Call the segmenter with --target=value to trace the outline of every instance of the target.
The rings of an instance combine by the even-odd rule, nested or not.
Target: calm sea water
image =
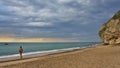
[[[64,43],[8,43],[8,45],[7,45],[4,43],[0,43],[0,57],[3,56],[8,56],[12,55],[19,54],[19,50],[18,52],[20,46],[22,46],[24,50],[24,53],[27,53],[25,54],[30,53],[41,52],[52,51],[62,49],[67,49],[72,48],[70,49],[75,48],[76,48],[80,47],[78,48],[90,46],[101,43],[99,42],[67,42],[69,43],[66,42]]]

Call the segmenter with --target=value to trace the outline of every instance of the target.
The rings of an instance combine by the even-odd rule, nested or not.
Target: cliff
[[[100,37],[104,44],[108,44],[112,45],[116,44],[120,44],[120,11],[118,11],[109,21],[104,24],[103,25],[100,29],[99,34]]]

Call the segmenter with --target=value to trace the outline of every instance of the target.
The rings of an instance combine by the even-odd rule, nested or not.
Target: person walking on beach
[[[20,59],[22,59],[23,58],[22,53],[23,53],[23,49],[22,46],[20,46],[19,51],[20,55]]]

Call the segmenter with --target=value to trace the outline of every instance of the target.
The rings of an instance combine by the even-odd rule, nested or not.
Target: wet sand
[[[120,46],[104,46],[100,45],[102,46],[97,46],[95,47],[77,50],[75,50],[67,52],[53,54],[41,56],[31,57],[33,58],[28,58],[21,60],[16,60],[12,61],[14,60],[4,62],[0,62],[0,68],[120,68]]]

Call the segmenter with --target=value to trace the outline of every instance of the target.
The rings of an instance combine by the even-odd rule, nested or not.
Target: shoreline
[[[65,53],[74,51],[81,50],[88,48],[92,48],[100,45],[102,44],[95,44],[97,45],[92,45],[85,47],[76,47],[63,49],[52,50],[48,51],[44,51],[40,52],[42,51],[34,52],[24,53],[23,55],[23,59],[27,59],[37,57],[47,56],[57,54]],[[4,62],[8,62],[13,61],[22,60],[19,58],[19,54],[13,54],[15,55],[10,56],[12,55],[8,56],[4,56],[0,57],[0,63]]]
[[[29,58],[27,58],[20,60],[9,61],[0,63],[0,68],[120,68],[120,63],[119,59],[120,61],[119,55],[120,57],[120,46],[109,46],[97,45],[99,46],[90,47],[82,49],[74,50],[65,52],[50,54],[42,56],[38,56]]]

